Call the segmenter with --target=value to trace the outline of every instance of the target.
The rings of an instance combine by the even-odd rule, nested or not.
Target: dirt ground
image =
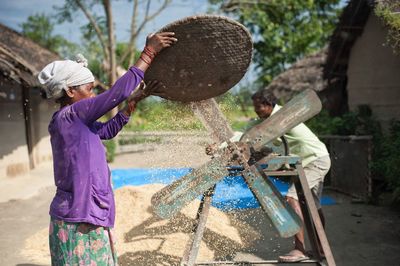
[[[337,200],[337,204],[323,207],[327,222],[327,234],[337,265],[347,265],[351,266],[360,265],[400,265],[400,213],[394,211],[387,207],[351,203],[351,199],[343,195],[327,191],[325,192]],[[49,261],[35,259],[27,251],[26,241],[45,232],[49,222],[48,208],[55,190],[52,184],[52,170],[50,164],[44,164],[27,176],[11,179],[0,178],[0,265],[10,265],[29,266],[50,265]],[[276,259],[278,255],[290,251],[292,240],[278,238],[271,229],[268,220],[259,209],[253,209],[226,213],[226,223],[234,227],[239,222],[248,226],[246,230],[237,230],[240,238],[245,239],[249,232],[256,232],[261,236],[254,240],[251,247],[238,248],[230,254],[220,252],[210,235],[215,233],[212,228],[206,229],[205,244],[216,260],[261,260]],[[133,153],[128,153],[118,156],[111,166],[113,168],[149,167],[196,167],[209,159],[204,154],[204,139],[189,140],[186,136],[162,145],[156,146],[148,145]],[[154,261],[163,261],[162,265],[173,265],[178,264],[180,258],[166,255],[157,250],[149,250],[145,252],[137,250],[130,250],[129,254],[133,256],[141,256],[140,262],[133,260],[128,263],[127,255],[121,254],[121,265],[161,265]],[[144,230],[135,232],[137,237],[151,237],[152,230]],[[174,233],[186,233],[187,228],[183,228]],[[40,242],[47,241],[41,236]],[[161,225],[153,224],[153,228]]]

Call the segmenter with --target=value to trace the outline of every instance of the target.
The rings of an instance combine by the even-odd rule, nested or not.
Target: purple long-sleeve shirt
[[[107,91],[95,97],[78,101],[55,112],[49,125],[53,155],[54,175],[57,191],[50,207],[50,216],[69,222],[83,222],[113,228],[115,219],[115,206],[113,193],[110,181],[110,172],[106,160],[105,149],[100,139],[109,139],[115,136],[130,119],[120,112],[113,118],[105,123],[95,121],[122,102],[128,97],[143,78],[144,72],[135,67],[131,67],[127,73],[123,76]]]

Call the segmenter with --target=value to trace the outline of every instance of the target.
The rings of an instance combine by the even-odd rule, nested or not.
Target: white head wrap
[[[66,90],[70,87],[75,86],[86,84],[95,81],[94,77],[91,71],[87,67],[87,60],[81,54],[77,54],[77,61],[65,60],[59,61],[55,61],[45,66],[38,76],[39,82],[44,85],[45,93],[46,91],[47,98],[54,98],[56,99],[62,96],[62,90]]]

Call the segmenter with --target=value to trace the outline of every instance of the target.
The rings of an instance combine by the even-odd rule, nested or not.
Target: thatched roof
[[[29,86],[38,86],[39,84],[36,77],[40,70],[47,64],[52,61],[59,59],[58,55],[42,47],[28,38],[23,36],[17,32],[1,24],[0,25],[0,75],[7,77],[19,83]]]
[[[279,98],[286,100],[291,98],[294,93],[310,88],[318,92],[325,90],[333,83],[341,83],[341,79],[346,77],[348,62],[351,49],[356,39],[361,35],[371,10],[371,1],[365,0],[350,0],[339,18],[339,22],[330,40],[328,47],[314,54],[308,56],[300,60],[294,64],[287,70],[276,77],[264,90],[271,91]]]
[[[287,70],[276,77],[269,85],[266,89],[274,94],[276,97],[285,101],[289,100],[295,93],[300,92],[306,89],[312,89],[316,91],[322,91],[326,86],[326,80],[323,79],[323,69],[326,59],[326,55],[327,49],[324,49],[316,53],[310,55],[298,61],[294,64]]]

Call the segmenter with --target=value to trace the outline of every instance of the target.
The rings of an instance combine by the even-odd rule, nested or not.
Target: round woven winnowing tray
[[[157,80],[162,82],[165,87],[160,91],[153,93],[166,99],[187,102],[205,100],[222,94],[230,89],[239,82],[246,72],[251,60],[252,50],[252,43],[250,34],[244,26],[233,20],[219,16],[204,15],[189,17],[172,23],[162,28],[159,32],[173,31],[178,41],[174,45],[161,51],[155,58],[145,75],[145,81]]]

